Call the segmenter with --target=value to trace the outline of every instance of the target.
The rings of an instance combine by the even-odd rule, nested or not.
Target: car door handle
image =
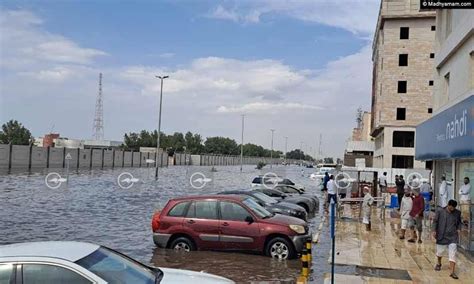
[[[229,226],[229,223],[225,222],[221,224],[224,226]]]
[[[194,220],[188,220],[187,223],[192,224],[196,223],[195,222]]]

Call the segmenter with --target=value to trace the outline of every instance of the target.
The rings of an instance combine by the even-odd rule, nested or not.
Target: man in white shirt
[[[387,185],[388,187],[387,180],[387,172],[383,172],[383,175],[379,177],[379,186],[380,192],[385,204],[387,197]]]
[[[329,203],[331,203],[331,199],[333,199],[336,204],[337,202],[337,186],[335,181],[334,180],[334,175],[331,175],[327,184],[328,202]]]
[[[470,194],[471,188],[469,176],[464,178],[464,183],[459,190],[460,200],[461,203],[469,203],[470,201]]]
[[[438,204],[441,208],[445,208],[447,206],[448,202],[448,190],[447,186],[446,177],[442,176],[441,179],[441,183],[439,189],[439,200]]]

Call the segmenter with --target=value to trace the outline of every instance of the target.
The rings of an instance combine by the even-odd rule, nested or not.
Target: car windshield
[[[274,204],[279,203],[276,200],[263,193],[259,192],[253,192],[252,195],[254,198],[258,199],[263,202],[267,204]]]
[[[268,211],[257,203],[252,199],[251,198],[247,198],[242,201],[242,202],[254,212],[258,217],[263,218],[267,218],[272,216],[273,214]]]
[[[104,247],[101,247],[87,256],[75,262],[79,265],[94,273],[109,283],[125,284],[125,283],[148,284],[160,283],[155,278],[161,278],[162,271],[157,270],[158,274],[156,272],[141,264]]]

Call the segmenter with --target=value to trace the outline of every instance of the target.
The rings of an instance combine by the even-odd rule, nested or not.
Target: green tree
[[[238,145],[235,140],[229,138],[223,137],[208,137],[204,143],[204,149],[206,153],[211,153],[227,155],[238,155],[240,152],[238,146]]]
[[[22,124],[15,120],[11,120],[6,123],[2,125],[2,131],[0,131],[0,143],[7,144],[11,143],[15,145],[27,145],[34,142],[33,136],[32,136],[30,131],[22,125]]]
[[[185,135],[184,139],[185,139],[186,150],[188,153],[195,154],[200,154],[203,149],[202,141],[202,137],[198,134],[194,134],[194,135],[190,132],[188,131]]]
[[[286,157],[289,159],[302,160],[306,159],[305,158],[305,156],[304,152],[299,149],[295,149],[287,153]]]
[[[335,163],[334,162],[333,158],[331,157],[328,157],[324,158],[324,163],[331,164]]]

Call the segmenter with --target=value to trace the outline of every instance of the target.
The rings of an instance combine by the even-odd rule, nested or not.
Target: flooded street
[[[293,283],[300,272],[301,264],[299,260],[278,261],[260,255],[202,251],[192,252],[188,254],[156,248],[152,240],[151,217],[155,210],[162,208],[170,198],[193,194],[215,193],[224,190],[248,188],[253,177],[261,173],[252,166],[245,166],[241,174],[239,166],[217,167],[217,172],[211,172],[209,167],[171,167],[160,169],[160,180],[157,186],[153,177],[153,169],[133,168],[128,169],[81,171],[70,173],[68,186],[64,185],[57,189],[51,189],[45,186],[44,179],[46,173],[26,175],[19,173],[0,176],[0,244],[31,241],[62,240],[75,240],[102,244],[123,252],[140,261],[158,266],[204,271],[224,276],[241,283],[256,281],[279,281],[285,283]],[[308,177],[313,169],[305,169],[304,178],[300,167],[277,167],[272,170],[306,186],[307,191],[319,195],[316,185]],[[329,247],[327,237],[321,235],[321,242],[313,247],[313,276],[319,276],[328,271],[327,260]],[[202,172],[213,181],[202,189],[193,189],[189,183],[189,177],[196,171]],[[131,189],[123,189],[118,186],[116,180],[119,174],[127,171],[140,180]],[[319,213],[310,220],[310,227],[316,229],[320,219]]]

